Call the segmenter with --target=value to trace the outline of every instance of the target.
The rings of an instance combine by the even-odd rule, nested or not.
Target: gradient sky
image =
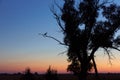
[[[53,68],[58,70],[58,72],[66,72],[66,68],[68,64],[66,60],[67,60],[67,58],[66,54],[58,55],[60,53],[65,51],[66,50],[65,46],[60,45],[56,42],[53,40],[39,36],[38,33],[43,33],[48,32],[48,34],[53,36],[57,38],[62,41],[62,37],[63,35],[61,34],[57,24],[50,10],[51,5],[53,4],[54,0],[0,0],[0,72],[23,72],[26,67],[30,67],[33,72],[35,71],[40,72],[45,72],[47,68],[48,68],[50,64]],[[100,72],[120,72],[120,55],[116,54],[120,52],[118,52],[114,51],[115,59],[113,56],[112,65],[109,64],[108,57],[102,53],[104,52],[100,50],[97,54],[96,52],[96,59],[99,71]],[[60,0],[56,0],[57,2],[61,4]],[[115,1],[118,3],[120,3],[120,1],[118,0]]]

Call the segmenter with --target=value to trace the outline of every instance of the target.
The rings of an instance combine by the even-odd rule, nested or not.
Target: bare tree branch
[[[90,61],[93,57],[95,53],[98,49],[100,47],[95,47],[92,51],[88,59],[89,63]]]
[[[63,54],[67,52],[67,50],[58,54],[59,55]]]
[[[62,9],[58,4],[56,1],[57,0],[54,0],[55,5],[62,11]]]
[[[112,66],[111,58],[112,60],[110,53],[111,52],[106,49],[108,48],[104,48],[104,50],[105,50],[107,54],[109,59],[109,62]]]
[[[64,33],[65,31],[65,30],[62,25],[60,20],[60,16],[55,12],[54,7],[50,9],[54,16],[59,26],[62,30]]]
[[[111,48],[116,49],[114,50],[120,51],[120,49],[117,48],[112,46]]]
[[[66,45],[57,39],[51,36],[47,35],[47,33],[41,34],[43,33],[40,33],[38,34],[44,36],[42,37],[47,37],[52,39],[58,42],[59,44],[64,45]]]

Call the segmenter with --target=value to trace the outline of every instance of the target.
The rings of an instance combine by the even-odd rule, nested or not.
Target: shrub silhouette
[[[57,70],[51,69],[51,66],[48,67],[50,68],[48,68],[46,73],[45,76],[46,80],[58,80],[58,77]]]
[[[34,77],[34,76],[31,72],[30,68],[26,68],[21,78],[21,80],[35,80]]]

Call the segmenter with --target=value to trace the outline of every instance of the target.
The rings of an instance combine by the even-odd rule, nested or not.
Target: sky
[[[54,0],[0,0],[0,73],[9,72],[7,73],[21,72],[25,70],[25,68],[29,67],[33,72],[37,72],[44,73],[49,66],[50,65],[60,73],[62,73],[66,72],[67,65],[70,64],[67,62],[67,58],[66,54],[64,54],[58,55],[61,53],[65,51],[66,51],[66,47],[61,45],[55,41],[51,39],[42,37],[43,36],[38,35],[39,33],[43,33],[47,32],[50,35],[60,40],[61,41],[63,40],[63,36],[62,33],[61,33],[56,21],[53,16],[51,10],[50,12],[50,8],[54,2]],[[112,64],[113,65],[109,64],[109,61],[107,55],[104,54],[103,51],[100,50],[97,54],[96,52],[96,59],[98,67],[99,72],[120,72],[120,58],[119,52],[115,51],[113,51],[114,56],[112,60],[111,59]],[[61,5],[62,2],[58,0],[55,0]],[[119,0],[115,0],[115,2],[120,3],[120,1]]]

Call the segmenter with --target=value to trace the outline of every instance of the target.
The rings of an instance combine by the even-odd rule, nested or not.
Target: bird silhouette
[[[43,34],[46,36],[47,34],[47,32]]]

